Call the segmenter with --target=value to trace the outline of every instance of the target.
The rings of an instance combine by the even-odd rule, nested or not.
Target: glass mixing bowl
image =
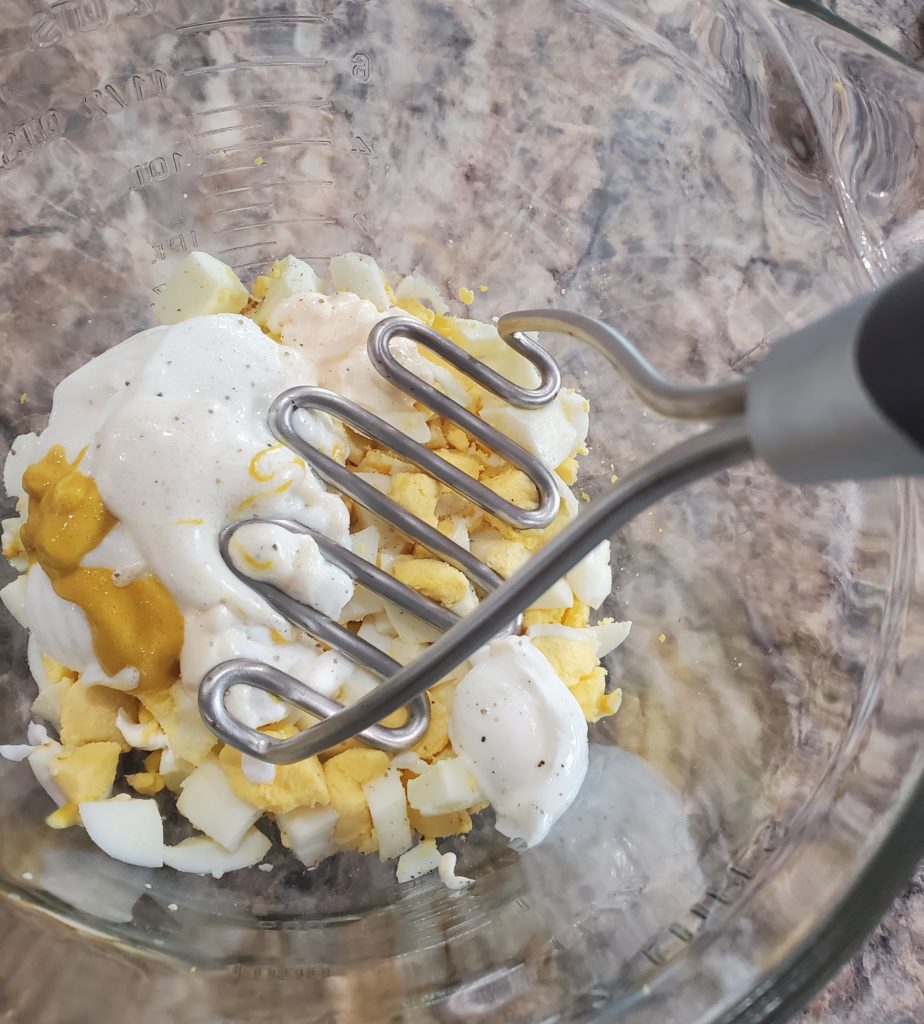
[[[692,381],[743,374],[768,342],[912,261],[920,245],[924,80],[913,70],[834,23],[777,3],[484,0],[67,0],[49,5],[0,0],[2,299],[2,438],[43,427],[55,383],[84,361],[152,321],[151,299],[177,259],[195,247],[222,257],[247,278],[290,251],[318,266],[339,251],[371,251],[389,270],[420,270],[454,290],[481,283],[475,316],[549,304],[603,317],[624,330],[663,370]],[[0,762],[0,1005],[16,1019],[182,1021],[597,1021],[759,1021],[787,1013],[838,963],[880,912],[921,851],[924,708],[920,485],[906,482],[793,490],[752,465],[697,485],[645,514],[615,539],[616,589],[604,611],[635,620],[631,638],[608,665],[626,696],[619,716],[592,728],[592,769],[580,797],[542,846],[517,855],[484,823],[454,846],[474,887],[453,895],[432,877],[401,886],[377,859],[345,855],[311,872],[278,855],[273,870],[207,878],[130,868],[95,852],[81,831],[53,832],[42,823],[49,806],[23,766]],[[591,495],[689,430],[642,412],[598,356],[550,338],[567,377],[592,399],[592,437],[583,486]],[[2,616],[1,739],[19,738],[31,698],[22,631]]]

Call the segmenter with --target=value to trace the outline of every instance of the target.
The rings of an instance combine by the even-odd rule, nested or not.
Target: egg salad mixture
[[[229,267],[200,252],[185,258],[155,304],[163,325],[142,332],[87,363],[58,385],[47,429],[16,438],[4,468],[4,485],[18,512],[3,523],[3,553],[21,574],[0,592],[4,605],[29,630],[28,659],[38,690],[25,742],[0,747],[0,756],[26,763],[57,808],[46,819],[53,829],[81,827],[104,852],[127,863],[217,875],[260,863],[276,838],[309,868],[340,850],[398,859],[400,881],[438,869],[448,886],[465,885],[434,841],[470,831],[473,814],[491,805],[498,830],[522,848],[540,842],[580,789],[588,759],[587,724],[618,710],[620,691],[607,692],[601,658],[624,640],[630,625],[590,619],[612,588],[608,542],[596,549],[525,614],[523,635],[496,640],[430,690],[429,729],[413,750],[390,756],[354,740],[297,764],[271,767],[218,742],[199,717],[196,688],[210,668],[237,656],[263,660],[348,705],[378,685],[373,675],[289,625],[224,564],[217,545],[221,527],[249,516],[291,516],[361,555],[432,600],[463,615],[477,599],[466,576],[325,486],[298,456],[271,437],[265,417],[273,398],[293,385],[320,385],[355,400],[511,502],[533,508],[538,495],[532,482],[455,425],[413,402],[376,373],[365,350],[369,328],[386,316],[410,313],[521,386],[537,385],[536,369],[503,343],[494,325],[451,316],[437,288],[415,274],[391,284],[369,256],[350,253],[330,259],[328,287],[307,264],[289,256],[247,290]],[[306,439],[508,578],[578,513],[572,491],[588,429],[588,402],[566,388],[550,406],[532,412],[511,408],[406,339],[392,347],[404,365],[514,439],[556,473],[562,499],[558,518],[543,531],[516,532],[416,468],[323,414],[302,412],[298,428]],[[436,639],[432,628],[360,586],[322,557],[313,539],[255,522],[236,531],[231,556],[245,574],[271,583],[350,628],[403,664]],[[235,686],[228,697],[237,718],[276,737],[290,737],[315,719],[250,686]],[[181,816],[196,834],[172,845],[164,843],[164,820]]]

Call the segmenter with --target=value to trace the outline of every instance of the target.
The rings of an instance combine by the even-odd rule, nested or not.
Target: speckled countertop
[[[152,288],[163,280],[167,258],[195,245],[226,255],[243,272],[264,263],[269,256],[297,250],[290,238],[301,237],[306,219],[314,226],[311,252],[337,251],[389,237],[398,268],[420,257],[437,221],[442,229],[427,267],[439,276],[443,264],[433,265],[437,256],[449,267],[468,266],[469,253],[479,253],[478,274],[491,272],[491,300],[502,310],[507,299],[497,281],[516,278],[517,294],[526,291],[538,302],[556,301],[567,292],[569,304],[583,303],[590,312],[612,310],[611,293],[622,287],[622,315],[632,336],[650,323],[645,339],[651,344],[679,329],[689,339],[722,337],[727,346],[693,347],[695,372],[707,376],[745,364],[765,342],[768,323],[777,323],[783,309],[790,327],[808,318],[819,304],[834,303],[842,292],[828,292],[809,270],[824,264],[828,282],[840,280],[844,266],[855,264],[856,253],[828,231],[834,219],[824,190],[832,174],[826,160],[841,156],[842,136],[821,141],[794,90],[784,61],[763,61],[769,49],[735,50],[740,40],[718,20],[705,19],[692,27],[697,31],[672,31],[671,0],[623,5],[635,19],[623,45],[622,79],[616,79],[612,61],[599,58],[575,63],[561,96],[552,96],[541,120],[521,117],[535,102],[543,65],[566,53],[569,64],[576,48],[566,25],[530,29],[544,61],[529,53],[528,76],[510,62],[522,27],[513,17],[505,32],[460,56],[468,39],[464,13],[482,15],[478,2],[460,3],[453,19],[445,11],[436,25],[419,27],[414,19],[400,25],[396,41],[427,29],[426,44],[417,46],[414,59],[429,63],[432,80],[441,82],[446,67],[470,73],[472,116],[467,120],[465,103],[447,103],[444,94],[417,96],[409,91],[396,93],[409,108],[428,116],[431,101],[442,120],[455,117],[464,129],[446,136],[444,162],[426,163],[426,183],[410,174],[411,189],[386,173],[391,162],[414,150],[417,139],[413,131],[399,137],[389,151],[387,140],[375,138],[384,103],[372,78],[373,56],[377,75],[388,72],[388,53],[335,47],[320,61],[311,47],[316,25],[326,20],[318,11],[341,6],[335,3],[306,6],[294,21],[299,28],[273,37],[271,30],[280,0],[201,0],[195,5],[198,24],[182,24],[172,77],[164,72],[169,50],[155,30],[168,19],[164,9],[186,7],[153,0],[120,0],[107,23],[104,3],[85,4],[81,17],[65,17],[76,4],[27,5],[36,12],[30,26],[35,49],[25,48],[22,63],[11,72],[1,101],[18,103],[12,124],[21,124],[23,138],[11,152],[31,169],[60,159],[63,183],[58,192],[47,188],[39,199],[48,199],[33,211],[33,178],[11,175],[3,218],[9,241],[23,249],[52,253],[55,233],[66,232],[69,252],[77,238],[91,267],[105,266],[108,293],[116,297],[137,292],[138,274]],[[900,897],[864,947],[797,1019],[802,1024],[918,1024],[924,1020],[924,874],[920,874]],[[8,941],[0,944],[0,1019],[64,1022],[84,1020],[79,1008],[100,999],[101,984],[86,949],[69,956],[54,989],[67,994],[71,1006],[51,1018],[44,976],[50,943],[39,937],[16,943],[12,913],[0,926]],[[36,327],[51,310],[58,328],[59,309],[65,311],[74,337],[87,338],[102,346],[110,336],[118,337],[125,311],[117,300],[86,306],[71,300],[70,282],[38,261],[33,264],[45,288],[26,292],[16,330]],[[867,244],[870,225],[888,222],[889,234],[861,254],[874,260],[885,250],[891,267],[920,256],[921,232],[913,215],[921,208],[920,179],[892,191],[908,197],[909,205],[887,217],[881,197],[891,195],[887,184],[863,191],[867,206],[846,211],[855,218],[847,233]],[[337,88],[337,107],[300,93],[292,112],[253,115],[253,110],[273,110],[283,75],[257,75],[258,63],[242,61],[242,21],[259,21],[261,46],[280,41],[298,51],[278,63],[299,67],[314,79],[322,70]],[[924,60],[924,48],[919,19],[922,0],[830,0],[829,9],[914,61]],[[7,372],[9,399],[2,408],[9,435],[34,426],[27,418],[47,406],[53,381],[40,365],[30,380]],[[328,212],[324,190],[335,178],[364,183],[356,201],[372,212],[384,195],[397,219],[381,227],[359,212],[347,224],[321,215]],[[143,1007],[158,1019],[232,1020],[232,1012],[224,1003],[195,1018],[193,987],[175,979],[159,991],[159,1003]],[[698,107],[690,96],[688,118],[668,161],[656,141],[663,133],[662,116],[680,94],[677,83],[694,74],[704,98]],[[194,130],[168,150],[156,130],[156,111],[177,99],[178,94],[197,106]],[[301,196],[304,207],[292,206],[288,193],[262,193],[254,204],[233,197],[257,184],[240,180],[258,165],[274,179],[258,187],[271,188],[279,172],[318,188]],[[8,1016],[3,999],[5,982],[34,978],[36,1013]],[[650,190],[669,194],[681,184],[684,203],[668,207],[671,217],[649,217],[646,205],[625,201],[636,194],[640,180]],[[499,174],[495,154],[499,138],[505,146],[522,132],[532,147],[541,144],[550,156],[541,161],[522,158],[524,150],[509,153],[517,173]],[[707,217],[725,246],[715,264],[724,272],[698,277],[703,254],[710,251],[701,238]],[[141,976],[112,949],[104,959],[113,965],[112,976],[138,1000]],[[581,107],[581,124],[574,122],[574,98],[605,89],[620,99],[605,116],[591,104]],[[484,77],[470,72],[491,59],[495,68],[510,70],[510,81],[500,77],[499,99],[483,94]],[[833,118],[846,114],[850,82],[837,77],[822,112]],[[122,54],[133,50],[124,40],[143,36],[134,19],[150,18],[143,31],[154,41],[132,68],[124,64]],[[224,76],[231,70],[247,72],[246,123],[238,123],[237,98]],[[749,132],[759,123],[763,156],[773,173],[751,174]],[[709,517],[688,515],[688,526],[697,545],[712,527],[715,505],[709,505]],[[515,274],[507,266],[510,233],[530,246]],[[673,253],[682,252],[684,266],[694,268],[689,279],[668,277],[665,270]],[[336,1020],[373,1020],[382,1007],[350,1006]],[[145,227],[137,232],[99,232],[98,222],[134,223],[134,217]],[[43,92],[34,85],[51,63],[59,70],[61,82]],[[106,64],[106,70],[93,66],[92,42],[105,28],[113,40],[94,60]],[[0,31],[0,53],[9,52],[23,41],[5,23]],[[147,900],[150,928],[179,928],[167,913],[155,918],[156,905]],[[723,74],[734,57],[755,75],[752,81]],[[608,163],[607,153],[632,142],[617,174]],[[644,20],[652,11],[664,13],[665,34],[655,35]],[[688,589],[676,593],[697,598],[699,608],[722,591]],[[493,216],[477,218],[457,196],[471,196]],[[715,95],[727,101],[734,116],[715,122]],[[417,211],[421,194],[439,213],[438,221],[427,220]],[[666,617],[657,592],[649,595],[649,618]],[[391,4],[363,4],[374,26]],[[410,91],[414,77],[393,65],[394,82]],[[72,349],[62,341],[61,348],[71,368],[88,355]],[[771,105],[760,104],[768,81],[773,83],[780,101]],[[735,644],[749,630],[731,618],[727,627]],[[652,293],[633,290],[639,275],[659,285]],[[737,541],[744,532],[732,520],[718,525]],[[834,720],[838,708],[828,690],[824,710],[827,719]],[[348,1002],[354,994],[328,986],[328,997]],[[701,76],[698,58],[715,57],[710,75]],[[894,105],[891,82],[879,87],[890,111]],[[716,180],[715,189],[696,188],[705,171]],[[726,15],[730,7],[736,18],[750,6],[718,4]],[[609,927],[605,939],[612,942],[611,919],[601,914],[597,927]],[[909,106],[910,119],[924,124],[920,106]],[[288,980],[301,986],[310,980],[295,969]],[[208,30],[225,23],[227,34],[213,40]],[[53,930],[50,917],[34,925],[39,933]],[[890,145],[902,144],[910,132],[887,136]],[[851,623],[851,641],[865,652],[855,624]],[[374,166],[376,174],[350,170],[361,162]],[[252,1019],[291,1020],[267,1006],[270,1015]],[[719,580],[723,585],[746,574],[730,571]],[[249,217],[229,223],[217,219],[244,212]],[[502,217],[505,202],[517,211],[515,219]],[[207,20],[230,12],[237,14],[225,22]],[[640,110],[638,94],[648,97],[649,108]],[[845,158],[849,168],[858,163],[851,150]],[[894,158],[883,171],[892,171],[903,162]],[[695,735],[691,724],[686,737],[693,750]],[[674,249],[660,244],[668,236],[675,237]],[[788,191],[777,187],[782,178],[794,186]],[[209,237],[201,225],[219,224]],[[816,734],[799,736],[809,748]],[[230,989],[225,995],[228,1006],[238,995]],[[635,603],[641,615],[646,613],[641,595]],[[631,102],[616,88],[624,86],[626,94],[636,90]],[[631,581],[621,584],[627,603]],[[723,757],[732,742],[723,734]],[[746,512],[756,508],[751,490]],[[648,549],[657,552],[662,542],[654,540]],[[545,1019],[533,1013],[515,1019]],[[84,189],[70,187],[72,176]],[[348,34],[355,26],[336,26]],[[681,1024],[680,1016],[663,1018]],[[265,135],[230,134],[262,131]],[[821,219],[812,223],[805,211]],[[53,337],[68,338],[61,329]],[[809,92],[816,100],[822,89]],[[254,98],[257,85],[265,91]],[[747,668],[736,679],[747,679]],[[806,557],[818,555],[813,546]],[[678,744],[670,753],[683,753]],[[645,130],[650,120],[656,131]],[[276,138],[289,132],[293,139]],[[322,137],[331,124],[330,138]],[[783,572],[780,585],[789,583]],[[643,434],[654,445],[654,435]]]
[[[860,951],[843,968],[797,1019],[798,1024],[919,1024],[924,1018],[924,869],[917,874]],[[828,0],[822,5],[914,61],[924,61],[924,5],[917,0]]]

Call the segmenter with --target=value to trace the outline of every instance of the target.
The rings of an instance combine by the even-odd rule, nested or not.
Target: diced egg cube
[[[612,590],[612,569],[610,563],[610,541],[606,540],[596,547],[566,574],[565,579],[579,600],[592,608],[598,608],[610,594]]]
[[[458,758],[447,758],[433,763],[415,779],[408,781],[407,792],[408,801],[413,808],[426,815],[438,815],[466,809],[481,801],[483,797],[475,779],[464,762]]]
[[[100,742],[90,742],[78,747],[61,747],[50,765],[51,777],[71,804],[103,799],[109,796],[115,777],[121,749],[118,742],[104,741]]]
[[[562,579],[554,584],[530,605],[530,609],[539,610],[569,608],[573,604],[574,596],[572,591],[566,580]]]
[[[596,633],[599,645],[598,657],[603,658],[621,645],[629,635],[632,623],[628,621],[619,622],[608,620],[599,623],[591,629]]]
[[[198,829],[230,851],[236,850],[246,833],[262,814],[261,809],[239,798],[233,791],[217,758],[211,755],[181,783],[181,792],[177,802],[177,810]]]
[[[380,532],[375,526],[370,526],[355,533],[350,536],[350,547],[353,552],[366,560],[376,564],[380,543]]]
[[[321,283],[316,273],[307,263],[290,255],[284,259],[276,261],[267,277],[268,285],[263,301],[253,314],[253,320],[262,327],[269,326],[271,318],[281,304],[294,295],[309,292],[320,292]]]
[[[163,824],[156,802],[151,799],[139,799],[121,795],[108,800],[82,802],[79,806],[81,820],[91,840],[102,850],[114,859],[142,867],[162,867],[164,862],[164,847]]]
[[[352,252],[332,257],[329,262],[329,270],[332,282],[336,290],[342,292],[351,292],[363,299],[370,301],[382,312],[392,306],[393,296],[383,273],[373,258],[369,255]]]
[[[232,269],[214,257],[202,252],[195,251],[188,254],[179,264],[170,278],[155,299],[155,311],[162,324],[171,325],[198,316],[223,313],[239,313],[248,302],[249,293]]]
[[[426,304],[437,314],[441,315],[447,313],[449,308],[436,285],[421,275],[411,274],[402,279],[395,289],[395,297],[400,300],[411,299]]]
[[[380,859],[385,860],[400,856],[411,847],[413,840],[408,816],[405,792],[397,769],[391,769],[384,774],[365,784],[363,788],[377,838]]]
[[[438,869],[441,861],[441,855],[434,840],[423,840],[399,858],[396,868],[397,882],[402,883],[413,880]]]
[[[338,818],[338,812],[331,806],[320,808],[302,808],[276,816],[283,843],[309,868],[315,867],[319,861],[337,851],[332,837]]]

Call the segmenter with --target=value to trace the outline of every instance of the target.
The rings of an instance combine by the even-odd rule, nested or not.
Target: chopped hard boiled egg
[[[610,562],[610,541],[606,540],[596,547],[565,575],[565,579],[577,597],[585,604],[592,608],[598,608],[612,591],[612,570]]]
[[[399,858],[399,878],[436,870],[451,890],[469,884],[432,840],[470,832],[473,815],[490,802],[500,830],[518,843],[538,843],[575,796],[586,766],[587,724],[619,708],[620,690],[608,692],[601,659],[625,640],[630,624],[589,618],[612,591],[609,543],[601,544],[525,612],[526,635],[495,641],[430,689],[430,727],[412,749],[395,755],[352,741],[296,764],[273,766],[219,743],[198,713],[200,680],[217,664],[240,657],[263,662],[348,705],[380,685],[373,675],[316,641],[273,610],[253,583],[269,584],[344,626],[404,665],[438,639],[439,631],[361,585],[323,556],[316,539],[261,520],[291,520],[344,547],[460,617],[477,607],[479,596],[466,574],[338,492],[268,430],[267,413],[276,396],[291,388],[316,385],[352,399],[512,505],[534,509],[539,494],[529,477],[453,422],[395,387],[376,370],[368,354],[368,334],[385,316],[411,315],[522,387],[537,386],[537,369],[504,342],[494,325],[451,316],[438,287],[414,273],[393,288],[374,258],[353,252],[329,260],[330,292],[310,265],[292,256],[275,261],[249,292],[231,268],[198,251],[182,259],[154,303],[162,324],[109,349],[58,384],[47,429],[14,440],[2,477],[17,512],[2,523],[4,555],[23,575],[0,591],[0,601],[29,632],[28,664],[38,689],[32,712],[55,732],[33,722],[24,742],[0,744],[0,757],[26,762],[57,808],[46,820],[55,829],[82,824],[101,850],[132,863],[214,875],[255,865],[271,847],[259,821],[276,821],[284,847],[310,868],[340,850]],[[302,439],[507,579],[579,513],[575,494],[588,428],[588,403],[568,388],[543,410],[513,409],[408,337],[395,337],[391,354],[414,376],[505,433],[554,471],[561,504],[556,520],[544,530],[516,531],[402,457],[322,411],[299,411],[293,422]],[[238,685],[227,696],[227,709],[245,725],[285,739],[314,723],[314,716],[252,686]],[[159,809],[171,803],[202,834],[165,848]],[[234,533],[229,570],[215,542],[223,527],[252,518]],[[139,795],[109,798],[117,780]]]
[[[332,806],[316,808],[300,808],[278,816],[277,820],[280,830],[283,845],[290,849],[307,867],[313,868],[323,859],[335,853],[337,849],[333,836],[339,817],[337,810]]]
[[[416,778],[407,784],[407,800],[413,808],[428,816],[445,814],[469,808],[483,800],[483,795],[474,776],[465,761],[457,757],[451,757],[433,762]]]
[[[197,828],[229,851],[236,850],[247,832],[260,816],[260,808],[240,798],[234,791],[217,758],[211,755],[181,783],[181,790],[176,809]]]
[[[232,790],[239,798],[256,807],[277,814],[282,814],[299,807],[315,807],[327,805],[330,799],[324,771],[318,758],[314,757],[291,764],[276,766],[271,778],[264,781],[254,781],[246,776],[242,767],[242,754],[228,746],[224,746],[219,755],[219,761]],[[289,738],[298,732],[293,726],[285,724],[281,726],[264,727],[264,732],[277,738]]]
[[[262,861],[271,848],[271,840],[253,827],[244,836],[234,851],[230,851],[207,836],[191,837],[174,846],[166,846],[163,850],[163,864],[178,871],[203,875],[209,874],[217,878],[228,872],[252,866]]]
[[[121,748],[119,742],[90,742],[80,746],[61,748],[49,765],[51,777],[70,803],[77,804],[86,801],[100,800],[108,796],[114,782]]]
[[[398,859],[396,871],[398,883],[408,882],[438,869],[441,862],[441,855],[434,840],[424,839]]]
[[[214,257],[202,252],[193,252],[186,256],[169,281],[162,287],[155,300],[155,311],[162,324],[175,324],[194,317],[223,313],[238,313],[247,304],[249,296],[247,290],[231,269]]]
[[[257,279],[254,290],[262,292],[262,301],[253,315],[255,322],[265,328],[271,326],[272,318],[282,303],[293,296],[307,292],[321,292],[321,283],[316,273],[309,265],[293,256],[289,256],[284,259],[275,261],[267,277]]]
[[[381,311],[388,309],[393,303],[394,295],[387,282],[385,276],[373,258],[365,254],[347,253],[340,256],[332,257],[329,264],[331,279],[336,290],[340,292],[351,292],[363,299],[370,301]]]
[[[162,820],[156,802],[149,799],[137,799],[123,795],[107,800],[85,801],[79,804],[80,819],[90,838],[97,846],[114,859],[142,867],[161,867],[164,862],[164,841]]]
[[[390,769],[382,775],[364,784],[363,790],[377,838],[379,855],[382,860],[388,860],[401,855],[411,847],[412,843],[411,827],[408,818],[405,792],[398,770]]]

